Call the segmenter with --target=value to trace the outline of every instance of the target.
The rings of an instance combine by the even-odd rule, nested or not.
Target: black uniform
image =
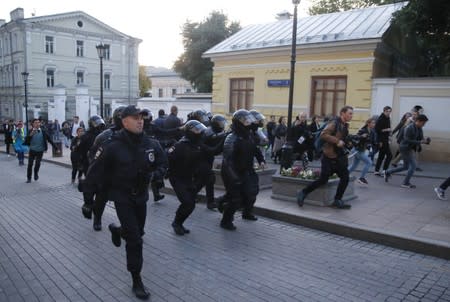
[[[199,166],[205,156],[205,153],[198,142],[195,142],[186,137],[184,137],[168,150],[169,168],[169,179],[178,199],[181,203],[176,212],[176,216],[172,225],[178,235],[184,235],[176,229],[183,229],[185,234],[190,231],[184,229],[183,224],[195,208],[195,198],[202,186],[201,181],[197,180]]]
[[[254,169],[254,159],[256,156],[259,163],[264,162],[255,142],[252,134],[247,130],[239,128],[232,126],[233,131],[225,140],[223,150],[223,159],[221,172],[226,191],[226,203],[222,220],[221,225],[226,228],[234,228],[232,222],[234,218],[234,214],[241,204],[244,208],[242,216],[251,215],[251,211],[256,200],[256,197],[259,191],[258,181],[258,177]]]
[[[158,142],[149,138],[143,134],[135,134],[123,129],[111,137],[111,141],[98,149],[89,168],[86,179],[86,189],[95,192],[101,190],[106,190],[109,200],[114,201],[117,214],[121,224],[121,233],[126,242],[127,268],[132,274],[139,274],[142,268],[142,236],[146,218],[146,203],[149,197],[148,188],[149,183],[153,177],[160,177],[165,174],[167,167],[167,158]]]

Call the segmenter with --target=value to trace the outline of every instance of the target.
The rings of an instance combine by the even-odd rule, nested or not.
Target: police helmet
[[[224,131],[226,126],[227,122],[226,118],[223,115],[217,114],[211,117],[211,128],[212,128],[214,132],[218,133]]]
[[[206,114],[209,120],[211,120],[213,116],[213,115],[209,110]]]
[[[201,109],[193,111],[190,115],[190,120],[196,120],[204,124],[209,121],[209,119],[205,110]]]
[[[149,119],[151,121],[153,120],[153,116],[152,112],[148,109],[142,109],[141,111],[141,115],[142,115],[144,119]]]
[[[121,105],[114,110],[113,115],[113,121],[114,125],[119,126],[123,125],[122,124],[122,120],[121,122],[122,116],[122,112],[126,107],[127,106]]]
[[[195,141],[200,139],[202,135],[203,132],[207,129],[205,125],[203,125],[200,121],[194,120],[192,120],[185,123],[184,128],[184,132],[186,137],[191,140]]]
[[[105,123],[101,116],[97,115],[92,115],[94,116],[91,116],[88,122],[89,128],[98,128],[105,127]]]
[[[258,127],[262,127],[264,126],[265,116],[259,112],[255,110],[249,110],[250,114],[252,114],[256,121],[254,123],[258,125]]]
[[[248,127],[253,123],[256,121],[256,120],[250,112],[244,109],[240,109],[235,112],[234,113],[232,117],[232,124],[236,126],[241,126]]]

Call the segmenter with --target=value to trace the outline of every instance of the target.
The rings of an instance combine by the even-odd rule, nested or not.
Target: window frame
[[[79,57],[84,57],[84,41],[82,40],[76,40],[76,56]]]
[[[84,84],[84,71],[78,70],[76,73],[76,81],[77,85],[81,85]],[[80,76],[81,74],[81,77]],[[81,79],[81,82],[80,80]]]
[[[111,49],[110,51],[111,47],[110,44],[104,44],[105,49],[104,50],[104,58],[102,59],[106,60],[110,60],[111,54]]]
[[[340,108],[337,108],[337,94],[340,92],[344,92],[344,102],[343,106],[347,105],[346,104],[347,93],[348,81],[348,75],[332,75],[328,76],[311,76],[311,85],[310,108],[310,116],[316,115],[319,116],[325,116],[331,114],[338,115]],[[325,87],[325,82],[323,89],[315,89],[316,84],[316,80],[335,80],[334,89],[329,89]],[[329,113],[324,112],[324,108],[326,108],[325,104],[326,100],[326,92],[333,92],[333,96],[332,103],[333,112]],[[323,93],[322,94],[320,110],[322,112],[315,112],[316,100],[316,94],[318,91]],[[345,79],[345,89],[337,89],[337,79]]]
[[[254,89],[255,83],[255,78],[253,77],[246,77],[244,78],[230,78],[229,81],[229,105],[228,107],[229,113],[233,113],[237,110],[242,109],[251,110],[253,107],[254,97],[255,87]],[[235,91],[240,92],[244,92],[245,98],[243,102],[244,102],[245,106],[242,108],[239,107],[239,96],[238,94],[238,99],[235,108],[231,108],[233,107],[232,100],[234,90]],[[245,89],[239,88],[240,86],[240,81],[246,81],[246,87]],[[248,89],[247,86],[247,81],[252,81],[252,89]],[[234,80],[238,82],[238,87],[237,89],[233,89],[233,84]],[[250,96],[250,92],[251,94],[251,103],[248,99]]]
[[[55,79],[55,69],[51,68],[48,68],[46,71],[46,82],[47,88],[52,88],[54,87]],[[52,74],[49,74],[50,73]]]
[[[54,36],[50,36],[46,35],[45,38],[45,53],[50,54],[54,54],[54,47],[55,41]]]
[[[109,73],[104,73],[103,80],[103,89],[106,90],[111,90],[111,74]]]

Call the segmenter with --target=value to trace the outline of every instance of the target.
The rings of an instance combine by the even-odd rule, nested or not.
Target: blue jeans
[[[372,161],[366,153],[364,149],[363,151],[357,151],[356,156],[355,154],[354,159],[352,165],[348,168],[349,173],[353,172],[359,164],[361,160],[362,161],[364,162],[364,166],[361,172],[361,174],[360,178],[365,178],[366,175],[369,169],[372,165]]]
[[[404,180],[403,184],[407,185],[410,184],[410,180],[416,169],[417,165],[414,150],[400,150],[402,157],[404,163],[403,166],[393,169],[388,170],[387,173],[388,175],[403,171],[408,170],[407,174]]]

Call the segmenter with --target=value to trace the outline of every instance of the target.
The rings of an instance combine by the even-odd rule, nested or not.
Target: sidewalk
[[[271,198],[271,189],[261,190],[257,198],[255,209],[256,214],[283,221],[357,239],[379,243],[390,246],[443,258],[450,259],[450,201],[442,201],[437,199],[433,189],[450,175],[450,164],[425,162],[419,163],[423,171],[415,173],[412,182],[418,186],[415,190],[400,188],[403,175],[395,176],[386,184],[382,177],[377,177],[372,174],[368,176],[369,186],[362,186],[355,183],[355,192],[358,198],[349,202],[353,205],[351,210],[339,210],[331,208],[306,205],[300,209],[295,202],[282,201]],[[64,148],[62,157],[52,157],[51,151],[45,153],[43,160],[66,167],[70,168],[70,149]],[[171,191],[170,184],[166,180],[166,191]],[[216,190],[216,197],[224,193]],[[269,164],[276,169],[277,165]]]

